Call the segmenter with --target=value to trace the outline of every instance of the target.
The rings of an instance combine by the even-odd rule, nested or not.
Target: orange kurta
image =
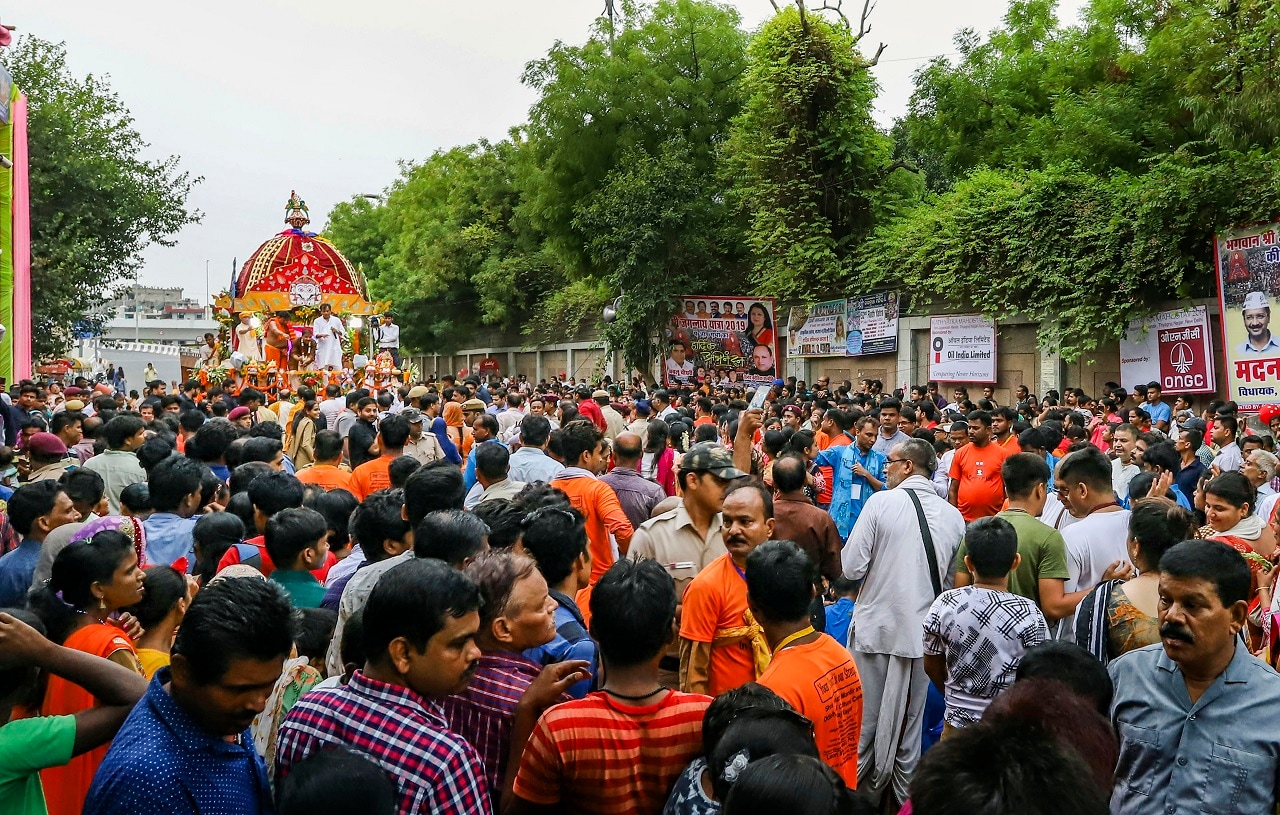
[[[110,746],[110,742],[74,758],[68,764],[41,770],[41,776],[49,815],[79,815],[95,774]],[[117,627],[107,624],[93,623],[73,632],[64,643],[65,647],[105,658],[118,651],[126,650],[137,660],[136,649],[126,634]],[[98,705],[96,698],[84,688],[58,676],[50,675],[41,711],[42,716],[71,715]]]

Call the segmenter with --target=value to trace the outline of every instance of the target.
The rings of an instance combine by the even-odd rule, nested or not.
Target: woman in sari
[[[307,399],[300,409],[295,408],[293,420],[291,424],[291,433],[286,453],[294,463],[295,469],[299,470],[314,463],[314,448],[317,423],[320,413],[317,401],[313,399]]]
[[[469,429],[465,427],[461,405],[455,402],[450,402],[445,404],[442,415],[446,436],[457,455],[457,463],[461,464],[465,453],[467,436],[469,435]],[[446,458],[453,462],[454,457],[449,455],[449,448],[446,447]],[[433,421],[433,432],[435,426]]]
[[[75,540],[56,555],[50,579],[30,596],[31,608],[42,618],[52,642],[110,660],[142,673],[132,638],[111,618],[117,611],[139,603],[144,593],[143,574],[132,542],[118,531],[99,531],[88,540]],[[109,743],[72,759],[68,764],[41,771],[49,815],[79,815],[96,770],[107,753]],[[87,690],[58,676],[50,676],[40,713],[44,716],[71,715],[95,706],[96,700]]]
[[[151,566],[144,570],[144,591],[142,600],[128,609],[136,618],[144,630],[137,642],[137,652],[144,676],[149,681],[158,670],[169,665],[171,649],[177,630],[194,595],[195,587],[194,579],[188,577],[169,566]]]
[[[1139,572],[1130,579],[1105,581],[1094,588],[1082,601],[1076,623],[1075,640],[1105,664],[1129,651],[1160,642],[1158,611],[1159,603],[1159,560],[1166,551],[1192,534],[1195,516],[1166,497],[1136,499],[1130,515],[1127,548],[1130,559]]]
[[[640,473],[643,477],[659,485],[669,497],[675,495],[675,452],[670,445],[670,427],[663,419],[652,419],[648,425],[647,440],[642,457]]]
[[[429,430],[436,439],[444,453],[445,459],[460,466],[463,462],[457,447],[450,438],[445,420],[441,417],[436,417],[431,423]]]

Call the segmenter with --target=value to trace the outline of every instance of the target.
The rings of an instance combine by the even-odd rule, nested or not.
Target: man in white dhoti
[[[873,494],[863,507],[841,555],[845,577],[864,580],[852,619],[848,644],[862,680],[865,716],[858,746],[858,790],[879,797],[892,781],[893,812],[907,799],[909,781],[921,754],[921,732],[928,682],[923,665],[923,621],[935,597],[953,584],[952,561],[966,528],[960,512],[937,495],[931,479],[938,462],[933,446],[916,438],[892,446],[885,467],[887,489]]]
[[[247,310],[240,313],[240,322],[234,328],[235,350],[243,355],[246,359],[259,361],[263,359],[256,330],[251,324],[253,313]]]
[[[332,314],[331,304],[325,303],[320,306],[320,312],[313,322],[313,336],[316,343],[316,357],[315,370],[338,369],[342,368],[342,337],[344,329],[342,321]]]

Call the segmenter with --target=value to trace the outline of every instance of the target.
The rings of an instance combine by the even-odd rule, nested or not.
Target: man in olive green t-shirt
[[[28,624],[7,613],[0,613],[0,813],[7,815],[48,815],[39,770],[68,763],[72,758],[111,741],[147,687],[146,679],[129,669],[102,658],[54,644]],[[88,689],[100,703],[73,715],[38,717],[9,721],[13,705],[30,694],[37,672],[23,669],[42,669]]]
[[[1043,458],[1031,453],[1018,453],[1004,460],[1001,469],[1008,505],[998,516],[1010,522],[1016,530],[1021,564],[1009,576],[1008,591],[1030,599],[1039,606],[1052,630],[1056,622],[1073,614],[1089,590],[1065,593],[1065,583],[1069,577],[1064,540],[1058,531],[1038,520],[1047,499],[1047,484],[1051,472]],[[968,546],[962,542],[956,554],[955,563],[962,567],[955,573],[955,584],[957,588],[973,583],[971,575],[962,569]]]

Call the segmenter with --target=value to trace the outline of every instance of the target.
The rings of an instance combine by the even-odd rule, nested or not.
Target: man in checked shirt
[[[347,685],[310,693],[291,709],[279,732],[276,774],[277,786],[285,779],[294,765],[328,746],[344,747],[373,759],[396,782],[399,815],[491,815],[493,810],[483,764],[475,748],[450,728],[439,706],[446,696],[464,691],[475,672],[480,653],[476,640],[483,598],[474,581],[438,560],[423,558],[406,561],[384,573],[374,588],[363,613],[364,643],[368,657],[363,669],[355,671]],[[564,692],[557,684],[545,690],[539,682],[521,703],[530,707],[544,706]],[[561,677],[549,670],[546,678]]]

